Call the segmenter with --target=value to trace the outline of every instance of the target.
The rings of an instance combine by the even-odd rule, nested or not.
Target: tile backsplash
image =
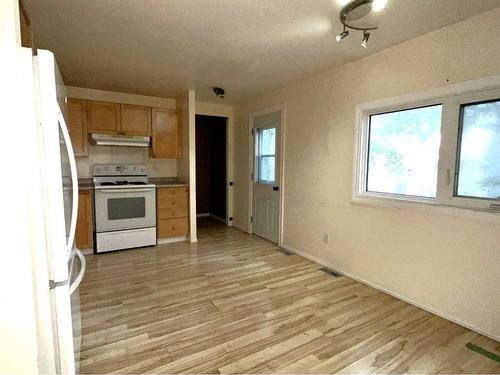
[[[147,166],[149,176],[154,177],[177,177],[177,159],[158,159],[149,157],[149,148],[133,147],[101,146],[89,145],[89,156],[84,158],[76,158],[78,178],[87,178],[91,177],[91,169],[94,164],[143,164]]]

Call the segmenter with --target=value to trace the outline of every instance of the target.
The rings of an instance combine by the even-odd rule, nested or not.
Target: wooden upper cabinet
[[[152,113],[151,111],[151,107],[133,105],[125,104],[121,104],[121,127],[120,132],[124,134],[137,135],[147,136],[151,136],[151,117]]]
[[[88,129],[89,133],[119,133],[121,123],[120,116],[120,104],[115,103],[87,100],[87,115]]]
[[[88,147],[87,124],[86,100],[78,99],[68,98],[67,102],[68,116],[68,129],[75,156],[88,156]]]
[[[172,110],[152,108],[152,156],[158,158],[168,158],[173,159],[181,157],[181,126],[176,112]]]

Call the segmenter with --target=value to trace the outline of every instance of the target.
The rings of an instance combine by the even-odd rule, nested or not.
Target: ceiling
[[[338,16],[344,0],[63,0],[23,0],[32,23],[37,47],[52,50],[56,55],[63,77],[68,85],[137,94],[167,97],[174,97],[187,89],[195,88],[198,100],[216,101],[209,88],[217,85],[226,89],[225,104],[252,97],[307,76],[353,60],[461,20],[500,6],[500,0],[389,0],[385,10],[369,17],[380,27],[372,34],[368,49],[360,47],[361,33],[355,32],[341,43],[336,43],[335,37],[342,29]]]

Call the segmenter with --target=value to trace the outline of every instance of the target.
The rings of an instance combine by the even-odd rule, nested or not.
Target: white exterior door
[[[253,192],[252,213],[252,232],[257,235],[276,243],[278,242],[279,230],[279,209],[280,195],[279,191],[280,171],[280,153],[281,111],[254,117],[253,122],[254,148]]]

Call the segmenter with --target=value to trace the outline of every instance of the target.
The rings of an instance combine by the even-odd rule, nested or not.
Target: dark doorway
[[[209,217],[226,222],[226,175],[226,129],[227,119],[223,117],[196,115],[196,197],[197,215],[200,217]]]

